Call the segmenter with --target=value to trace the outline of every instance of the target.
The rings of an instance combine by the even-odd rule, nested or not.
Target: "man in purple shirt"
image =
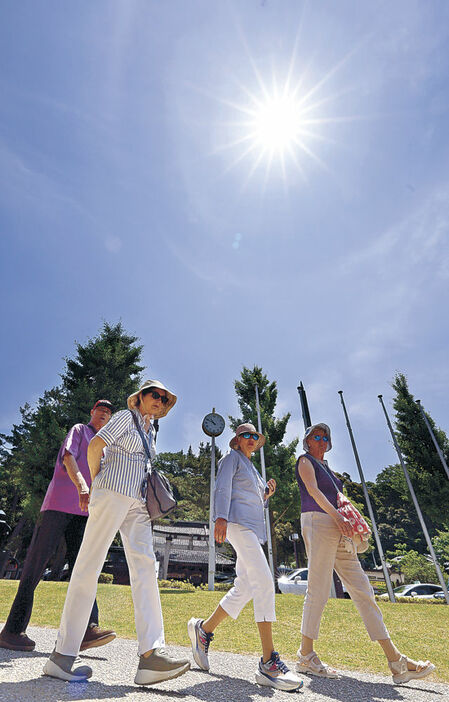
[[[95,435],[110,419],[113,409],[112,404],[107,400],[102,399],[97,401],[91,411],[91,421],[87,424],[76,424],[69,431],[59,451],[52,479],[48,487],[41,509],[41,515],[35,528],[30,546],[28,550],[18,590],[7,620],[0,634],[0,647],[14,650],[33,651],[36,643],[27,636],[26,631],[32,612],[34,592],[43,574],[49,560],[59,543],[61,536],[65,537],[70,573],[74,565],[83,537],[87,516],[91,478],[87,460],[87,449],[90,441]],[[116,635],[114,631],[100,629],[98,625],[98,608],[95,600],[87,629],[80,650],[103,645],[114,639]]]

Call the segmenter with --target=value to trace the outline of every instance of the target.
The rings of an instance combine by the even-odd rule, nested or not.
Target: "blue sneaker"
[[[284,662],[280,660],[280,656],[277,652],[273,651],[269,660],[264,664],[262,657],[259,663],[258,670],[255,677],[258,684],[286,691],[292,691],[300,689],[303,685],[303,681],[295,674],[291,672]]]
[[[191,642],[193,658],[199,667],[203,670],[209,671],[209,665],[208,652],[209,646],[214,636],[214,633],[205,633],[201,626],[204,620],[197,618],[191,618],[188,623],[188,634]]]

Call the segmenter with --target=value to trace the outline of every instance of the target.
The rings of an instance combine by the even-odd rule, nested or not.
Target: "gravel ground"
[[[15,652],[0,648],[0,702],[56,702],[70,700],[89,700],[115,702],[148,702],[178,700],[185,702],[251,702],[261,699],[275,698],[277,702],[294,699],[315,702],[373,702],[409,700],[413,702],[449,702],[449,685],[422,681],[412,681],[402,686],[394,686],[390,677],[372,674],[350,673],[345,671],[341,680],[332,680],[305,676],[304,686],[300,692],[289,693],[255,685],[254,676],[257,665],[257,657],[217,652],[210,652],[211,672],[207,673],[194,668],[182,677],[150,687],[137,687],[133,682],[137,666],[137,643],[131,640],[117,639],[104,647],[93,649],[82,654],[82,660],[93,668],[93,676],[90,681],[82,683],[68,683],[41,675],[43,665],[54,645],[56,630],[30,627],[28,633],[36,642],[36,650],[30,653]],[[190,656],[190,649],[169,646],[170,652]]]

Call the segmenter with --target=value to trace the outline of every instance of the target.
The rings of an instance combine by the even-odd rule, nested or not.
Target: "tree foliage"
[[[143,368],[139,365],[142,346],[136,344],[137,338],[126,334],[120,322],[114,326],[104,323],[100,333],[84,345],[76,344],[76,357],[65,359],[66,365],[60,386],[45,391],[34,406],[27,403],[20,408],[21,422],[13,426],[10,435],[0,435],[0,507],[5,510],[10,524],[14,527],[20,521],[26,526],[27,521],[35,521],[53,471],[59,447],[72,424],[88,422],[90,410],[97,399],[107,398],[118,408],[125,406],[127,396],[138,387],[140,373]]]
[[[445,529],[449,529],[449,511],[446,507],[449,503],[449,482],[421,413],[409,389],[405,375],[398,373],[392,385],[397,394],[394,400],[394,408],[396,412],[396,428],[398,442],[406,462],[414,488],[423,512],[432,522],[431,526]],[[449,462],[449,441],[444,431],[436,427],[435,422],[426,412],[427,419],[446,458]]]

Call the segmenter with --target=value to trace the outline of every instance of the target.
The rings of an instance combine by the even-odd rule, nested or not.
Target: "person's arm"
[[[107,444],[102,438],[98,436],[94,436],[90,442],[88,447],[87,454],[87,459],[92,480],[92,482],[100,470],[100,461],[102,456],[103,450]]]
[[[226,538],[228,517],[231,502],[232,486],[233,477],[237,468],[237,461],[232,453],[225,456],[220,462],[215,485],[214,501],[215,513],[215,520],[214,537],[217,543],[223,543]]]
[[[89,488],[79,468],[76,460],[72,454],[66,450],[62,461],[69,477],[77,489],[79,496],[79,506],[82,511],[88,511],[89,493]]]
[[[333,518],[342,534],[349,537],[352,537],[352,528],[349,520],[342,516],[338,511],[329,501],[319,488],[317,484],[314,468],[309,460],[305,457],[301,457],[298,465],[299,474],[308,492],[318,505],[328,514]]]

